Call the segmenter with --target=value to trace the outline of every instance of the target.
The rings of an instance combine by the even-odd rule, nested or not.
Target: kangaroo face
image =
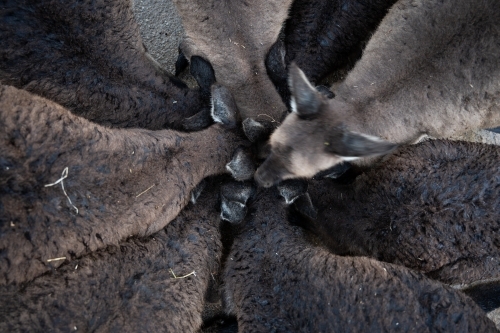
[[[363,157],[381,155],[394,149],[396,145],[382,140],[376,137],[349,131],[345,115],[354,112],[348,105],[335,99],[329,100],[317,92],[297,66],[292,64],[289,77],[289,83],[292,94],[291,104],[293,112],[286,117],[283,123],[273,134],[270,139],[271,153],[255,173],[255,179],[260,186],[269,187],[278,182],[285,179],[304,177],[310,178],[320,171],[327,169],[344,161],[350,161]]]
[[[326,145],[325,131],[322,127],[319,119],[313,120],[308,120],[302,119],[293,112],[287,117],[283,123],[273,134],[270,139],[271,149],[271,153],[265,161],[258,169],[255,175],[255,179],[261,186],[268,187],[284,179],[304,177],[311,177],[320,171],[343,161],[343,158],[334,154],[328,154],[325,149]]]

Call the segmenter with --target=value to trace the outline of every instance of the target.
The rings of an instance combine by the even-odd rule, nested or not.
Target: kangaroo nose
[[[271,152],[271,153],[267,158],[260,166],[254,174],[254,178],[258,185],[267,188],[272,186],[283,180],[284,176],[288,175],[289,173],[285,166],[283,164],[282,160]]]
[[[275,182],[280,181],[278,177],[273,176],[273,173],[267,170],[262,166],[257,169],[257,170],[254,175],[254,178],[258,185],[262,187],[268,188],[272,186]]]

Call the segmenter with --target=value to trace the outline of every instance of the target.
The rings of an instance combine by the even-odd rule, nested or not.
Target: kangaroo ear
[[[217,84],[213,84],[211,88],[211,115],[214,122],[223,124],[227,128],[236,128],[239,120],[239,112],[233,97],[229,89],[224,86]]]
[[[213,68],[210,62],[200,56],[192,56],[190,66],[190,73],[195,79],[203,92],[208,93],[211,87],[216,81],[215,73]]]
[[[363,134],[351,132],[343,128],[339,128],[332,133],[325,142],[325,150],[331,153],[335,154],[344,158],[344,160],[353,160],[362,157],[374,156],[387,154],[396,148],[399,145],[380,139],[380,138]]]
[[[321,99],[318,92],[310,83],[305,75],[294,62],[290,65],[289,80],[289,85],[292,96],[291,103],[292,112],[296,113],[302,118],[306,119],[317,114],[319,112],[321,104]]]

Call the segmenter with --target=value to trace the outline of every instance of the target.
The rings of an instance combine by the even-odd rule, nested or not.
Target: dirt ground
[[[178,46],[182,39],[184,32],[181,24],[181,20],[172,1],[168,0],[132,0],[133,10],[139,24],[142,37],[145,44],[150,54],[167,70],[171,73],[174,73],[175,67],[175,63],[178,53]]]

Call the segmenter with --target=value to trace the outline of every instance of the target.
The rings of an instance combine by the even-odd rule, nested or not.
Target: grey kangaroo
[[[362,57],[350,74],[335,90],[336,98],[329,100],[316,91],[299,68],[292,63],[289,82],[292,93],[292,112],[270,138],[271,152],[254,176],[260,185],[269,186],[284,179],[312,176],[343,161],[357,160],[356,164],[365,165],[373,163],[373,157],[387,154],[399,145],[414,143],[425,134],[440,139],[474,129],[497,127],[500,123],[500,110],[498,102],[500,91],[500,2],[492,0],[440,1],[401,0],[393,6],[369,42]]]

